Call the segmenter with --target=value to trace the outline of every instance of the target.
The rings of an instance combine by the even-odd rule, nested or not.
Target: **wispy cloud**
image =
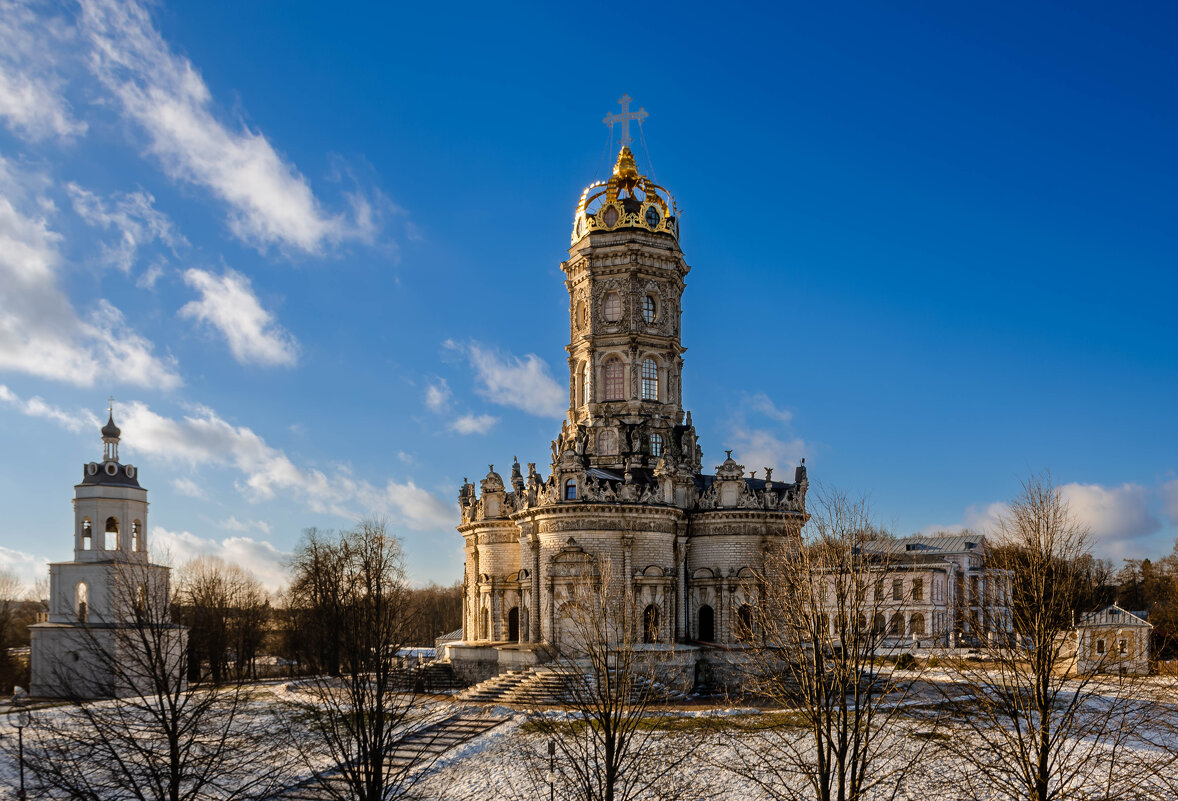
[[[75,117],[64,95],[64,80],[59,71],[60,61],[75,45],[76,33],[62,18],[39,16],[28,3],[0,0],[0,119],[16,134],[29,141],[37,141],[49,138],[69,138],[84,134],[88,125]]]
[[[330,473],[307,465],[297,465],[280,449],[271,446],[251,428],[231,424],[208,407],[197,407],[183,417],[173,418],[157,413],[140,401],[123,405],[120,420],[124,442],[129,453],[137,453],[161,462],[178,463],[197,468],[209,465],[232,467],[238,474],[237,488],[248,500],[256,502],[270,500],[281,494],[305,505],[313,511],[355,519],[368,515],[387,515],[396,523],[417,530],[448,528],[454,524],[452,506],[410,480],[401,482],[390,479],[382,485],[355,478],[347,467],[335,466]]]
[[[185,477],[179,477],[174,479],[170,482],[173,488],[181,495],[198,499],[208,499],[207,491],[199,484],[191,478]]]
[[[427,384],[425,394],[425,402],[428,409],[436,413],[441,413],[447,411],[452,393],[445,379],[443,378],[436,378],[430,380]]]
[[[88,224],[102,229],[113,230],[119,235],[115,244],[102,244],[104,261],[126,273],[130,273],[140,247],[158,240],[175,252],[180,247],[188,244],[184,237],[177,232],[168,216],[154,207],[154,196],[144,191],[116,194],[108,198],[102,197],[71,182],[66,185],[75,211]],[[153,279],[147,279],[149,285],[155,283]]]
[[[47,419],[70,431],[78,432],[88,428],[96,430],[102,424],[95,415],[87,411],[69,412],[49,403],[37,396],[25,400],[21,398],[7,386],[0,384],[0,401],[29,416]]]
[[[749,470],[761,470],[766,467],[782,470],[796,466],[807,453],[807,445],[803,439],[793,436],[788,425],[792,418],[792,413],[777,406],[763,392],[743,397],[732,414],[728,438],[725,448],[731,447],[737,460]],[[791,480],[792,476],[778,474],[784,480]]]
[[[290,366],[297,362],[298,346],[294,336],[277,324],[272,313],[263,308],[253,292],[249,279],[231,269],[219,276],[210,272],[192,268],[183,273],[185,282],[200,293],[200,299],[189,302],[179,310],[180,316],[195,319],[213,327],[224,336],[235,359],[242,364],[250,364]]]
[[[262,520],[246,519],[248,520],[238,520],[236,516],[231,516],[226,519],[216,523],[218,527],[226,530],[238,532],[247,532],[256,530],[264,534],[269,534],[271,530],[270,524]]]
[[[475,341],[462,343],[447,339],[443,346],[465,356],[474,373],[477,393],[493,403],[516,408],[537,416],[558,419],[565,416],[568,401],[567,390],[553,378],[547,364],[538,356],[530,353],[521,358]]]
[[[141,127],[148,139],[148,150],[171,178],[205,188],[227,205],[231,230],[242,240],[260,247],[274,245],[310,254],[320,254],[326,245],[349,239],[370,239],[374,233],[373,205],[359,194],[350,196],[351,215],[326,212],[299,170],[281,157],[264,134],[244,126],[230,127],[215,116],[212,93],[191,61],[173,52],[153,25],[146,7],[132,0],[84,0],[79,29],[90,42],[90,69],[104,87],[114,95],[126,116]]]
[[[491,430],[498,421],[496,417],[486,414],[475,415],[470,413],[455,418],[448,426],[451,430],[461,434],[484,434]]]
[[[8,369],[87,387],[101,377],[108,382],[112,377],[123,383],[169,389],[179,386],[181,382],[171,358],[160,359],[153,352],[153,344],[129,328],[122,313],[105,299],[96,300],[86,318],[80,318],[57,284],[60,235],[49,227],[54,208],[42,192],[48,181],[43,175],[21,172],[0,156],[0,285],[4,286],[4,302],[0,307],[0,370]]]
[[[190,560],[203,556],[219,557],[227,563],[239,565],[253,573],[269,591],[277,591],[288,583],[287,563],[291,554],[280,550],[267,541],[256,540],[249,537],[234,536],[218,539],[201,537],[188,531],[174,531],[158,526],[152,526],[149,545],[153,558],[166,559],[173,567],[180,567]]]

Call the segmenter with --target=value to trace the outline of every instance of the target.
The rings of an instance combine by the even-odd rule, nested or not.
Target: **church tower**
[[[568,345],[571,398],[565,437],[580,438],[591,466],[619,470],[651,466],[662,456],[699,467],[692,436],[684,449],[682,391],[683,347],[680,341],[681,298],[689,268],[678,245],[678,219],[674,201],[667,191],[640,174],[630,147],[623,145],[609,180],[590,185],[582,195],[575,214],[570,258],[562,264],[570,299],[570,341]]]
[[[50,697],[105,697],[130,691],[113,676],[110,665],[125,638],[118,633],[142,624],[145,617],[167,621],[167,611],[146,608],[151,604],[168,604],[169,567],[150,564],[147,537],[148,491],[139,485],[137,467],[119,462],[120,428],[114,423],[112,407],[106,424],[100,430],[103,446],[102,461],[84,464],[82,481],[74,487],[73,561],[51,563],[48,621],[31,626],[31,695]]]

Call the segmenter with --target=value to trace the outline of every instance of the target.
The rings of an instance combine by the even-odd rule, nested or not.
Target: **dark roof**
[[[106,470],[106,463],[97,463],[97,471],[91,475],[87,465],[83,469],[83,478],[79,485],[87,485],[116,486],[138,488],[142,488],[137,479],[138,472],[131,466],[113,462],[116,467],[115,475],[109,475]],[[135,477],[127,476],[127,470],[130,466],[134,472]]]

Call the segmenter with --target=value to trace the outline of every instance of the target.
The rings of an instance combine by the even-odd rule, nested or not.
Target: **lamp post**
[[[19,708],[26,702],[27,693],[22,687],[15,687],[11,705],[16,709],[15,723],[18,733],[19,788],[18,797],[19,801],[25,801],[26,797],[25,784],[23,750],[23,730],[31,721],[31,713],[27,710]]]
[[[550,787],[550,801],[554,801],[555,795],[555,762],[556,744],[554,739],[550,739],[548,746],[548,752],[550,763],[548,776]]]

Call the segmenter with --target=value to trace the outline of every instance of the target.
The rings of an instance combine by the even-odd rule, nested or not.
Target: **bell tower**
[[[576,211],[569,258],[562,265],[570,300],[569,384],[571,400],[563,439],[588,457],[589,466],[619,470],[654,466],[660,458],[689,463],[698,472],[694,435],[683,441],[691,419],[685,420],[682,399],[683,347],[680,340],[681,300],[689,268],[678,243],[678,212],[671,194],[640,173],[630,147],[622,145],[610,178],[584,190]]]

